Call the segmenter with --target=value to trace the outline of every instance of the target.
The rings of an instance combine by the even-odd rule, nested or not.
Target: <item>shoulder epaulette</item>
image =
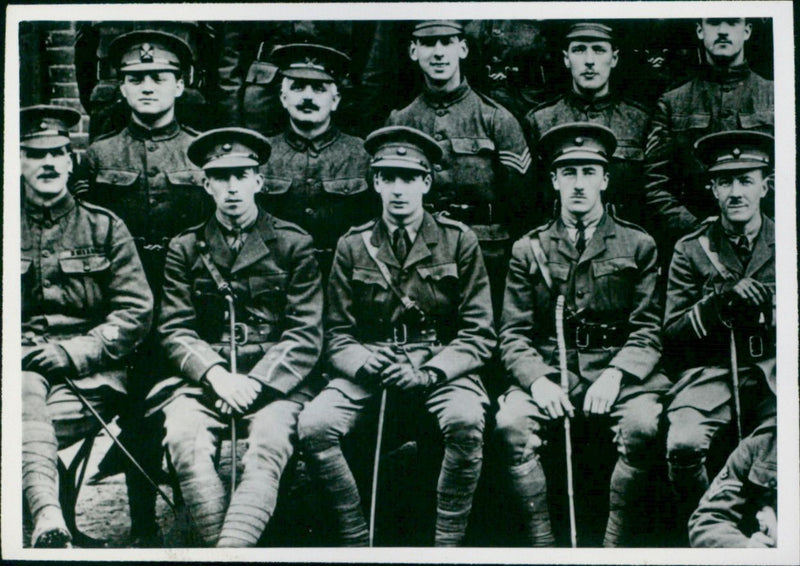
[[[459,221],[453,219],[447,216],[440,212],[433,215],[434,219],[438,222],[445,225],[456,227],[463,232],[469,229],[467,225]]]
[[[78,197],[76,197],[76,201],[78,205],[90,211],[104,215],[114,220],[118,220],[119,216],[109,209],[93,203],[89,202]]]
[[[525,234],[525,237],[531,237],[535,236],[544,231],[552,226],[556,219],[551,219],[551,220],[531,230]]]
[[[305,235],[309,235],[308,232],[298,225],[292,222],[273,216],[272,217],[273,226],[277,229],[292,231],[301,234]]]
[[[180,125],[181,129],[190,134],[194,136],[199,136],[201,132],[185,124],[181,123]]]
[[[345,234],[346,235],[360,233],[365,231],[374,227],[378,219],[373,219],[369,221],[360,225],[351,227]]]
[[[505,109],[506,108],[489,96],[471,86],[472,91],[484,102],[493,107],[497,108],[501,108]]]
[[[695,77],[685,77],[667,85],[665,89],[663,94],[668,94],[683,87],[693,81]]]
[[[615,222],[621,226],[640,231],[644,233],[650,235],[647,231],[639,225],[631,221],[626,219],[622,219],[616,216],[613,216]]]
[[[106,140],[121,134],[124,128],[103,133],[99,135],[91,142],[90,146],[98,142]]]
[[[557,103],[564,98],[564,94],[560,94],[538,104],[531,109],[528,113],[531,114],[536,112],[540,110],[553,105]]]
[[[648,115],[652,112],[652,108],[650,108],[644,103],[634,99],[626,97],[623,97],[619,99],[626,104],[635,108],[639,110]]]
[[[191,226],[183,230],[174,236],[173,239],[176,239],[181,237],[187,235],[194,233],[199,232],[203,229],[207,222],[208,221],[204,221],[204,222]]]
[[[710,216],[703,220],[700,225],[688,233],[678,239],[676,243],[687,240],[696,238],[703,233],[709,227],[707,226],[717,220],[718,216]]]

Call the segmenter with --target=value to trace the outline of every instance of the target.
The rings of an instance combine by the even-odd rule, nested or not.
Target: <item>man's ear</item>
[[[336,90],[332,98],[331,112],[332,111],[333,112],[337,110],[339,105],[341,101],[341,94],[338,88],[339,87],[334,86],[332,87]]]
[[[213,192],[210,188],[210,182],[207,176],[204,176],[203,181],[203,185],[205,192],[213,197]]]
[[[610,178],[610,175],[608,170],[604,168],[603,175],[603,182],[602,186],[600,190],[601,192],[606,190],[608,186]]]
[[[409,44],[409,56],[412,61],[417,62],[418,60],[418,55],[417,50],[418,44],[416,40],[412,40]]]
[[[551,170],[550,173],[551,182],[554,190],[559,191],[559,188],[557,182],[557,173],[555,170]]]
[[[745,32],[744,39],[746,42],[751,37],[752,31],[752,23],[748,22],[745,22],[744,29]]]
[[[256,193],[258,193],[262,192],[265,184],[265,180],[263,176],[260,172],[259,169],[255,168],[254,171],[256,182],[258,186]]]
[[[696,25],[696,34],[697,38],[701,41],[703,41],[704,37],[702,22],[697,22]]]
[[[425,184],[425,188],[423,192],[423,194],[427,194],[430,190],[432,186],[432,178],[431,174],[425,174],[423,178],[423,183]]]
[[[176,94],[175,98],[177,98],[181,97],[185,90],[185,83],[183,78],[182,77],[178,77],[176,81]]]
[[[616,67],[618,63],[619,59],[619,49],[614,49],[612,45],[612,54],[611,67],[612,69]]]
[[[563,63],[564,63],[566,69],[571,69],[571,65],[569,59],[567,50],[562,50],[563,59]]]
[[[459,59],[466,59],[469,53],[469,49],[466,38],[461,37],[458,41],[459,41]]]

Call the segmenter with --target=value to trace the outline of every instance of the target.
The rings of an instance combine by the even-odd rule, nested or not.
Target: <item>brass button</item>
[[[436,133],[434,136],[434,138],[438,141],[440,141],[444,139],[444,136],[440,133]]]

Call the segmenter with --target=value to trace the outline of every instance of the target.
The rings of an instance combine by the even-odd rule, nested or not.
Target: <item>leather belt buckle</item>
[[[759,335],[750,335],[748,338],[748,343],[749,351],[751,358],[761,358],[764,354],[764,343],[762,337]]]
[[[575,329],[575,343],[576,347],[580,349],[585,349],[589,347],[590,341],[590,335],[584,326],[578,325]]]
[[[237,345],[243,345],[247,344],[249,337],[249,331],[248,326],[244,323],[234,323],[234,339]]]
[[[406,344],[408,340],[408,327],[404,322],[399,325],[393,327],[393,339],[395,343],[399,345]]]

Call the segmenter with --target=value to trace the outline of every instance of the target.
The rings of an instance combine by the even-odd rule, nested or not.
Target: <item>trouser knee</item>
[[[307,455],[318,453],[339,445],[341,440],[341,435],[334,427],[329,413],[313,403],[306,407],[299,415],[297,428],[299,444]]]
[[[529,461],[537,456],[537,452],[542,442],[538,435],[531,431],[529,420],[526,416],[517,414],[511,411],[501,411],[496,415],[496,425],[494,436],[500,447],[503,455],[509,465],[518,465]]]

